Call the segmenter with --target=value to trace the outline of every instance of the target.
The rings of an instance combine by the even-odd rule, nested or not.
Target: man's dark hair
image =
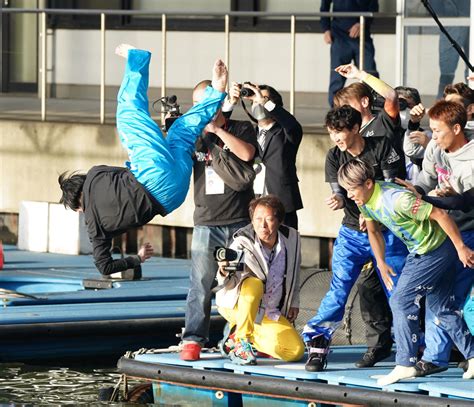
[[[414,102],[415,106],[421,103],[421,98],[419,93],[417,89],[412,87],[399,86],[393,89],[397,92],[399,98],[406,99],[404,100],[410,99]]]
[[[343,106],[336,108],[330,110],[327,114],[325,120],[325,126],[329,129],[338,131],[342,131],[344,129],[352,130],[357,123],[360,129],[362,121],[361,113],[355,109],[348,105],[343,105]]]
[[[254,199],[250,202],[249,207],[249,211],[250,219],[253,220],[254,213],[257,206],[264,206],[270,208],[273,212],[274,216],[278,219],[281,224],[285,217],[285,209],[280,199],[274,195],[270,194],[259,198]]]
[[[281,94],[274,88],[268,85],[260,85],[259,88],[261,90],[267,90],[269,94],[269,99],[277,106],[283,107],[283,100]]]
[[[83,185],[87,175],[74,172],[69,175],[67,171],[58,176],[58,182],[62,191],[62,196],[60,199],[59,203],[61,203],[67,208],[69,208],[75,211],[81,208],[81,200]]]
[[[464,83],[460,82],[455,84],[448,84],[444,89],[443,96],[445,99],[447,95],[459,95],[461,98],[463,103],[466,108],[471,104],[474,103],[474,90]]]

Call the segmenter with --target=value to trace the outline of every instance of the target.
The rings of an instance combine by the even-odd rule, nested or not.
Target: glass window
[[[430,0],[430,3],[433,9],[439,17],[470,17],[470,0]],[[422,3],[418,0],[406,0],[405,5],[405,17],[430,17],[430,15]]]
[[[321,0],[294,0],[290,2],[287,0],[261,0],[258,12],[259,11],[274,12],[319,12]]]
[[[131,8],[134,10],[147,10],[172,11],[200,12],[204,11],[215,12],[227,12],[231,10],[231,0],[184,0],[174,1],[158,0],[160,1],[152,0],[132,0],[132,4]]]
[[[405,47],[405,85],[418,88],[421,94],[434,96],[438,98],[442,97],[444,87],[448,84],[460,82],[465,82],[465,78],[468,72],[465,64],[456,50],[451,44],[445,34],[441,32],[436,22],[421,3],[417,0],[407,0],[405,11],[408,18],[404,19],[406,26],[405,31],[406,36]],[[434,12],[440,17],[441,22],[451,36],[467,54],[469,49],[469,21],[467,17],[470,13],[470,0],[429,0]]]

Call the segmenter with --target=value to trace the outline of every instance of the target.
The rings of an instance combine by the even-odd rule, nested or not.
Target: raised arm
[[[262,105],[266,111],[269,117],[280,125],[284,131],[285,137],[289,142],[298,146],[300,144],[303,134],[302,126],[300,124],[293,115],[281,106],[277,105],[270,100],[263,96],[258,86],[246,83],[245,86],[253,91],[254,95],[244,98],[252,101],[252,103]]]
[[[356,79],[363,82],[374,90],[385,99],[384,109],[393,121],[397,121],[400,111],[397,92],[389,85],[380,79],[364,71],[359,70],[353,63],[345,65],[341,65],[334,70],[341,75],[349,79]]]

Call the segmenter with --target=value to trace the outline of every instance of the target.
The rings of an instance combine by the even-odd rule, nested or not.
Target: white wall
[[[268,83],[283,91],[290,90],[290,35],[281,33],[232,33],[230,40],[230,64],[231,80],[241,81],[248,80],[258,83]],[[56,30],[50,38],[49,48],[51,73],[48,81],[59,84],[82,84],[91,85],[98,84],[100,79],[100,32],[96,30]],[[203,32],[168,32],[167,86],[173,88],[191,88],[199,81],[210,76],[210,70],[215,58],[224,58],[225,48],[223,33]],[[329,47],[323,42],[321,34],[310,34],[302,33],[296,35],[296,90],[306,92],[327,92],[329,69]],[[120,58],[114,55],[115,46],[123,42],[129,43],[152,52],[150,87],[161,87],[161,31],[107,31],[106,36],[106,85],[119,85],[123,74],[124,64]],[[431,95],[436,93],[439,74],[438,59],[438,35],[410,35],[407,41],[408,85],[418,88],[422,94]],[[377,64],[381,77],[387,82],[395,86],[400,84],[395,83],[395,35],[383,34],[374,36]],[[455,81],[462,81],[464,76],[464,64],[459,64]]]
[[[61,194],[57,179],[59,174],[67,170],[79,170],[86,171],[93,166],[99,164],[123,166],[126,156],[113,125],[88,125],[65,123],[1,120],[0,125],[0,191],[0,212],[18,212],[21,201],[33,201],[58,202]],[[300,187],[305,208],[298,212],[301,233],[305,236],[335,237],[341,220],[342,211],[334,212],[327,207],[324,200],[331,193],[328,184],[324,182],[324,165],[326,153],[333,143],[326,134],[312,134],[306,130],[298,155],[297,164]],[[191,187],[185,202],[180,208],[164,218],[157,216],[151,223],[165,225],[192,227],[194,206],[192,189]],[[47,250],[47,237],[38,237],[40,232],[48,229],[48,222],[42,223],[32,218],[24,217],[25,222],[37,226],[24,229],[31,235],[25,241],[43,245],[38,250]],[[76,224],[74,235],[76,244],[80,241],[81,233]],[[61,238],[54,234],[50,238],[50,250],[56,245],[55,241]],[[42,217],[48,219],[48,204]]]

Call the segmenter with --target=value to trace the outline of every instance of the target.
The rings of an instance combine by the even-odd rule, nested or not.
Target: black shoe
[[[308,351],[308,359],[305,365],[305,370],[312,372],[317,372],[321,371],[325,369],[327,364],[327,355],[329,352],[329,341],[323,336],[325,335],[320,335],[307,343]]]
[[[377,363],[391,356],[391,349],[383,348],[369,348],[366,353],[362,357],[362,358],[355,363],[356,368],[360,368],[372,367]]]
[[[463,360],[458,363],[457,367],[463,369],[464,373],[465,372],[468,370],[468,366],[469,364],[468,360]]]
[[[444,367],[438,366],[430,362],[422,360],[420,360],[415,364],[416,373],[415,377],[422,377],[437,373],[444,371],[448,369],[448,367]]]

